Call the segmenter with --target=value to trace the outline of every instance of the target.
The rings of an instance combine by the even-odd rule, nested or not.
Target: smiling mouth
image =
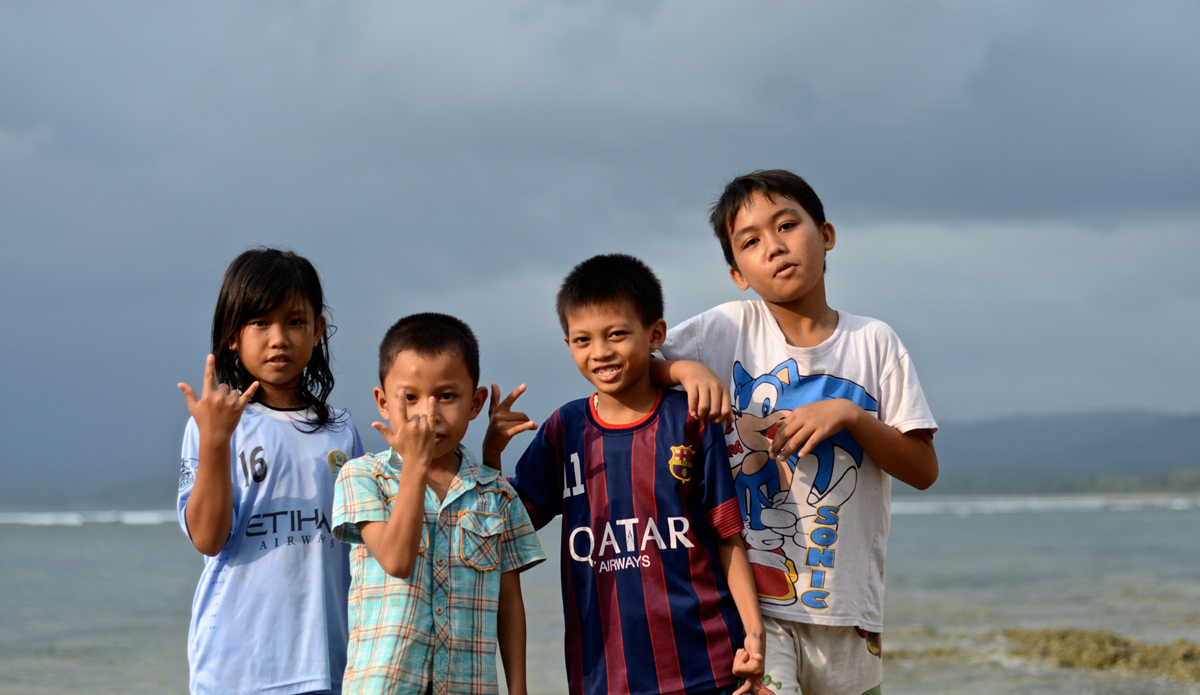
[[[593,374],[602,382],[608,383],[616,379],[621,370],[621,367],[616,365],[608,365],[593,370]]]
[[[277,367],[282,367],[288,365],[293,361],[289,357],[283,356],[276,356],[267,360],[266,364]]]

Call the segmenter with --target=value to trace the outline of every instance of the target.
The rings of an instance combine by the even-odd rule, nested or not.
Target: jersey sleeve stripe
[[[736,498],[732,498],[706,512],[706,520],[710,527],[714,529],[720,538],[724,539],[741,532],[744,528],[744,523],[739,502]]]

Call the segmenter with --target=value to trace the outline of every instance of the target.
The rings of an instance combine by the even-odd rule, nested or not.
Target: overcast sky
[[[951,422],[1022,413],[1137,408],[1182,412],[1200,411],[1200,127],[1200,5],[1195,2],[633,2],[406,2],[4,3],[0,8],[0,309],[7,332],[0,369],[7,462],[0,470],[0,501],[62,485],[103,488],[176,471],[186,409],[176,381],[200,382],[216,292],[227,262],[252,244],[281,245],[308,256],[322,272],[337,334],[331,343],[339,375],[332,402],[350,409],[371,450],[383,444],[371,429],[376,346],[385,328],[405,313],[439,309],[466,319],[481,337],[485,380],[531,385],[524,403],[539,423],[553,407],[589,391],[563,346],[552,308],[554,288],[572,264],[598,252],[624,251],[644,257],[664,279],[669,324],[742,295],[733,285],[704,218],[727,179],[758,168],[786,167],[810,179],[840,234],[829,261],[829,296],[834,307],[887,320],[910,349],[936,417]]]

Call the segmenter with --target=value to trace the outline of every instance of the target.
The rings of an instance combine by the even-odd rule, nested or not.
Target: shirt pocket
[[[460,558],[463,563],[479,571],[493,571],[500,563],[500,540],[504,527],[504,517],[491,513],[472,511],[462,511],[459,515],[460,539]]]

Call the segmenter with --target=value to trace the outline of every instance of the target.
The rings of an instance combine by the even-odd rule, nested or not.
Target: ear
[[[731,278],[734,283],[740,290],[745,291],[751,287],[739,270],[731,267],[729,270]]]
[[[389,415],[387,407],[387,400],[385,392],[382,387],[376,386],[373,391],[373,395],[380,415],[385,421],[389,421]]]
[[[320,339],[324,335],[327,325],[327,319],[322,315],[317,317],[314,323],[314,346],[319,343]]]
[[[649,327],[649,341],[651,351],[656,350],[665,342],[667,331],[667,326],[665,320],[660,318]]]
[[[829,222],[825,222],[820,229],[824,242],[824,250],[827,252],[834,249],[836,242],[836,231],[833,225]]]
[[[489,393],[487,387],[479,386],[472,395],[471,411],[470,418],[472,421],[479,415],[487,401]]]

